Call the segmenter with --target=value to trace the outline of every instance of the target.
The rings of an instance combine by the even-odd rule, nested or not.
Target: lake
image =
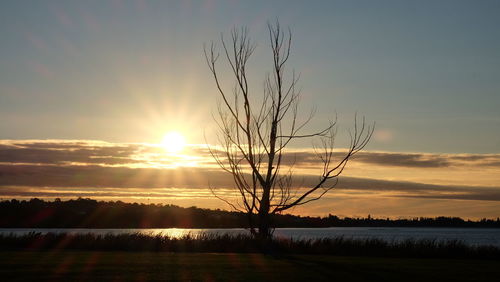
[[[430,239],[439,241],[460,240],[470,245],[492,245],[500,247],[500,229],[486,228],[419,228],[403,227],[399,228],[395,227],[332,227],[330,228],[279,228],[275,230],[275,235],[281,237],[301,239],[333,238],[340,237],[358,239],[376,238],[388,241],[399,241],[407,239]],[[105,234],[141,233],[154,235],[161,234],[173,237],[180,237],[187,234],[196,235],[201,233],[214,234],[246,234],[249,232],[244,229],[182,229],[178,228],[152,229],[77,229],[55,228],[0,228],[0,235],[12,234],[21,235],[31,232],[50,233],[82,233]]]

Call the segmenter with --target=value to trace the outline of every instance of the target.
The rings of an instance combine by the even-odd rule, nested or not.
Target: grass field
[[[345,257],[314,255],[294,255],[278,257],[260,254],[216,253],[169,253],[147,252],[103,252],[81,251],[0,251],[0,276],[2,281],[137,281],[164,280],[201,280],[210,281],[227,280],[268,281],[286,280],[291,281],[375,281],[497,281],[500,276],[500,261],[495,260],[397,258],[359,257]]]
[[[32,232],[24,235],[6,234],[0,234],[0,250],[6,251],[25,250],[38,251],[69,250],[92,251],[117,251],[150,252],[201,253],[260,253],[285,255],[298,254],[306,255],[355,256],[420,258],[487,259],[500,260],[500,248],[493,246],[472,246],[460,241],[453,240],[449,241],[430,240],[426,239],[418,240],[411,239],[391,242],[375,238],[367,239],[338,238],[306,239],[275,238],[265,241],[259,240],[248,235],[209,234],[187,235],[178,238],[160,235],[142,234],[138,233],[128,234],[107,234],[103,235],[93,234],[49,233],[45,234]]]

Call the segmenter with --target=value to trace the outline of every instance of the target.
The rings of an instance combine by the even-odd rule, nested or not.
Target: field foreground
[[[147,252],[104,252],[82,251],[0,251],[0,276],[3,281],[69,281],[100,281],[104,280],[123,281],[178,280],[241,280],[254,281],[293,280],[368,281],[496,281],[500,275],[500,261],[491,260],[401,258],[357,257],[346,257],[315,255],[272,256],[252,253],[169,253]]]

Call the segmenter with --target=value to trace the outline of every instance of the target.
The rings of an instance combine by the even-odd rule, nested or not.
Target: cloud
[[[228,187],[232,186],[232,180],[226,176],[226,173],[218,170],[216,171],[206,168],[184,168],[168,169],[146,168],[112,167],[107,167],[92,165],[87,165],[83,166],[77,165],[58,166],[52,165],[0,165],[0,185],[5,186],[9,185],[18,186],[37,186],[42,187],[46,186],[57,187],[96,187],[143,188],[172,187],[207,187],[209,181],[213,178],[218,187]]]
[[[160,147],[146,144],[119,144],[95,141],[62,141],[52,140],[44,141],[36,140],[16,141],[0,140],[0,196],[6,197],[48,195],[63,195],[106,196],[113,197],[125,193],[139,197],[152,193],[157,189],[172,188],[196,189],[206,191],[209,185],[219,189],[228,189],[234,186],[232,177],[215,166],[207,149],[202,146],[189,147],[190,153],[197,157],[195,166],[175,166],[177,162],[185,161],[182,156],[174,158],[167,157]],[[491,201],[500,201],[500,187],[445,185],[438,185],[397,180],[388,180],[363,177],[345,177],[341,177],[336,189],[347,193],[376,193],[390,197],[478,200]],[[407,168],[438,169],[456,166],[473,166],[478,169],[500,167],[500,154],[437,154],[415,153],[360,152],[352,162],[377,166],[393,166]],[[299,168],[317,167],[321,164],[313,150],[297,150],[284,153],[284,165],[293,164],[298,168],[293,183],[295,188],[310,187],[317,183],[318,176],[309,175]],[[338,152],[334,157],[341,158],[343,152]],[[171,168],[167,166],[174,164]]]
[[[118,144],[108,145],[108,143],[98,142],[100,143],[79,141],[73,142],[59,142],[55,141],[47,142],[36,141],[32,142],[17,142],[13,141],[8,143],[4,141],[0,145],[0,163],[26,163],[49,164],[79,163],[102,164],[118,164],[135,163],[138,161],[131,157],[141,148],[137,145],[127,144]]]
[[[168,163],[168,160],[164,158],[162,148],[154,145],[144,144],[110,143],[106,142],[77,140],[73,141],[47,140],[28,140],[24,141],[2,140],[0,144],[0,163],[7,163],[66,164],[77,163],[94,165],[101,165],[136,164],[151,161]],[[455,166],[475,166],[500,167],[500,154],[442,154],[363,151],[353,157],[353,162],[383,166],[419,168],[439,168]],[[294,165],[298,167],[319,167],[322,163],[316,152],[310,148],[301,150],[289,150],[283,154],[283,165]],[[204,146],[191,146],[188,153],[200,158],[200,162],[205,164],[214,163],[208,149]],[[334,154],[334,160],[340,160],[344,155],[344,151],[340,150]],[[215,153],[220,152],[214,149]]]
[[[413,182],[395,181],[348,177],[342,177],[339,182],[336,188],[344,190],[358,190],[376,192],[391,192],[392,197],[428,198],[439,199],[454,199],[473,200],[496,201],[500,201],[500,187],[465,186],[453,185],[437,185]]]
[[[13,195],[6,192],[5,187],[29,187],[34,188],[39,187],[44,189],[51,187],[65,194],[66,189],[84,191],[90,188],[100,188],[100,190],[90,189],[89,193],[101,196],[109,190],[119,188],[125,191],[129,189],[143,189],[137,195],[159,188],[179,188],[208,189],[209,184],[214,187],[228,189],[234,187],[231,175],[222,171],[204,167],[167,169],[89,166],[80,166],[0,165],[0,186],[4,188],[4,196]],[[388,193],[393,197],[402,197],[448,199],[460,199],[477,200],[500,201],[500,187],[462,186],[450,186],[398,181],[393,181],[351,177],[341,177],[335,189],[346,191],[360,191],[364,193]],[[310,187],[316,184],[318,180],[317,176],[299,174],[294,178],[293,186],[298,189],[302,187]],[[31,189],[17,195],[38,194],[37,189]]]
[[[419,153],[402,153],[367,151],[357,153],[352,159],[352,162],[378,165],[379,166],[403,167],[410,168],[440,168],[456,166],[479,166],[500,167],[500,154],[441,154]],[[316,153],[310,150],[304,151],[289,152],[285,154],[286,164],[293,163],[298,166],[313,166],[321,165],[321,160]],[[345,154],[341,151],[334,153],[334,160],[341,160]]]
[[[440,155],[420,154],[416,153],[397,153],[375,152],[365,153],[367,152],[361,152],[355,156],[353,160],[366,163],[388,166],[414,167],[425,168],[429,168],[446,167],[450,166],[452,162],[449,157],[444,156]]]

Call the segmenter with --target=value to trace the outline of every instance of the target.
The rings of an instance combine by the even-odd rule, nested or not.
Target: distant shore
[[[185,208],[172,205],[126,203],[118,201],[114,202],[107,202],[81,198],[74,200],[60,201],[45,201],[38,199],[32,199],[28,201],[6,200],[0,202],[0,228],[244,228],[248,227],[248,216],[244,213],[221,210],[213,210],[194,207]],[[500,218],[492,219],[483,219],[475,221],[467,220],[455,217],[417,217],[410,219],[373,218],[369,216],[365,218],[343,218],[333,215],[322,217],[314,217],[286,214],[273,216],[273,225],[278,228],[366,227],[449,227],[472,228],[500,228]]]

